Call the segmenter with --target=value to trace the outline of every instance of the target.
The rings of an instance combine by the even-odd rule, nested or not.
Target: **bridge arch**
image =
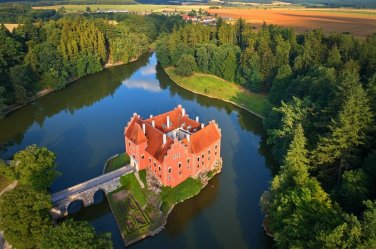
[[[102,202],[103,202],[103,201],[106,197],[106,190],[102,188],[100,188],[96,190],[93,196],[93,202],[94,204],[98,204]]]
[[[74,199],[76,200],[72,200],[68,205],[67,203],[66,210],[67,215],[74,214],[80,211],[84,206],[84,200],[80,199]]]
[[[121,168],[103,175],[93,178],[89,180],[68,188],[55,193],[51,197],[53,206],[50,212],[54,219],[57,219],[68,215],[71,204],[77,200],[81,201],[82,203],[81,207],[87,207],[93,204],[97,194],[99,196],[101,192],[105,195],[117,189],[121,186],[120,177],[127,174],[134,172],[134,168],[128,165]]]

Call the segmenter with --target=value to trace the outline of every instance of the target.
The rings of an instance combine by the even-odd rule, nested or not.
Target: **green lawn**
[[[126,188],[133,196],[137,202],[141,207],[144,207],[147,203],[146,197],[142,189],[133,173],[129,174],[128,174],[121,177],[121,183],[125,190]]]
[[[12,183],[13,180],[11,180],[5,177],[1,176],[0,177],[0,191],[4,189],[6,187],[11,183]]]
[[[113,171],[122,167],[130,163],[130,159],[128,155],[125,152],[118,155],[118,156],[110,160],[109,161],[106,167],[105,172],[107,173]]]
[[[175,187],[174,188],[168,187],[163,187],[161,194],[162,204],[161,210],[165,215],[171,207],[171,206],[191,197],[198,194],[202,188],[202,183],[197,179],[189,178],[183,182]]]
[[[174,74],[174,67],[165,68],[165,70],[172,80],[173,80],[179,85],[187,89],[201,94],[231,102],[237,105],[245,108],[252,112],[257,114],[262,117],[264,109],[269,103],[266,95],[254,93],[247,90],[232,82],[227,81],[213,75],[200,73],[195,73],[189,77],[184,77]]]
[[[32,7],[35,9],[53,9],[57,10],[63,6],[67,12],[84,12],[88,5],[92,11],[96,11],[97,9],[104,10],[125,10],[139,12],[143,11],[160,12],[164,10],[173,11],[177,10],[178,11],[189,11],[193,9],[197,10],[202,9],[207,9],[210,7],[207,5],[189,5],[185,6],[179,5],[168,5],[146,4],[131,4],[135,1],[130,1],[130,5],[121,5],[99,4],[93,4],[87,5],[89,4],[76,5],[70,4],[64,5],[44,6]]]
[[[140,178],[142,182],[143,182],[145,186],[147,185],[146,178],[146,169],[142,170],[140,170],[139,173]]]

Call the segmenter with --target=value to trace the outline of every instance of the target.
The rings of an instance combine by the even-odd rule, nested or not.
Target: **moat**
[[[176,206],[170,215],[165,229],[157,236],[143,240],[131,246],[131,248],[148,248],[152,246],[166,248],[271,248],[271,241],[265,234],[261,225],[263,217],[260,210],[259,199],[263,191],[267,188],[271,175],[267,160],[268,155],[263,138],[262,120],[239,108],[227,103],[191,93],[175,85],[157,65],[155,55],[145,55],[139,60],[130,64],[107,69],[97,74],[80,79],[62,90],[52,93],[17,111],[0,121],[0,156],[6,159],[27,145],[35,143],[41,146],[45,146],[57,154],[58,169],[63,173],[53,184],[51,191],[55,192],[102,174],[104,163],[112,155],[124,151],[123,131],[125,125],[134,112],[146,117],[151,113],[161,113],[182,104],[192,117],[198,116],[206,123],[213,119],[217,121],[222,130],[221,155],[223,159],[223,168],[221,173],[213,178],[200,194]],[[95,226],[98,232],[111,232],[115,248],[125,248],[116,224],[105,198],[99,195],[94,197],[98,204],[85,208],[70,216],[76,219],[88,220]],[[79,208],[80,203],[75,203],[70,210]]]

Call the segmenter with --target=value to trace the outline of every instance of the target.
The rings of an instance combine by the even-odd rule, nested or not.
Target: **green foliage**
[[[195,58],[191,55],[185,54],[184,53],[178,61],[175,69],[175,73],[178,75],[183,76],[191,76],[196,69],[197,67],[195,60]]]
[[[14,190],[6,192],[0,199],[0,229],[4,232],[4,236],[7,241],[16,248],[38,248],[39,244],[48,230],[52,223],[49,213],[49,209],[52,207],[49,196],[46,192],[40,191],[36,191],[28,186],[22,185],[16,187]]]
[[[120,154],[114,158],[109,160],[106,166],[106,167],[105,171],[108,172],[113,171],[122,167],[130,163],[130,159],[129,155],[124,152]]]
[[[193,196],[198,194],[202,188],[202,184],[199,179],[188,178],[183,182],[173,188],[169,187],[164,187],[161,192],[162,206],[161,208],[162,212],[166,214],[172,206],[189,198]]]
[[[146,199],[146,197],[141,187],[134,174],[128,174],[121,177],[121,182],[122,186],[130,192],[141,207],[143,207],[147,204]]]
[[[40,244],[39,248],[44,249],[74,248],[96,248],[101,249],[108,248],[112,248],[112,243],[110,234],[97,235],[94,228],[87,222],[67,220],[54,227],[51,227],[44,235]]]
[[[49,188],[54,179],[59,175],[59,172],[55,170],[55,160],[56,156],[45,147],[40,147],[40,148],[35,145],[27,146],[24,150],[18,152],[14,155],[14,159],[11,161],[10,168],[14,177],[19,180],[20,184],[26,185],[36,190],[43,190]]]
[[[343,208],[347,211],[356,213],[360,211],[363,207],[362,202],[368,199],[369,195],[369,180],[366,175],[362,169],[356,169],[358,170],[345,171],[342,177],[342,181],[337,194],[338,196],[338,200]]]

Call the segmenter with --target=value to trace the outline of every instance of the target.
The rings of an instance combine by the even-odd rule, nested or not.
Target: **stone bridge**
[[[68,188],[55,193],[51,196],[53,207],[51,211],[52,217],[55,219],[57,219],[68,215],[68,207],[73,201],[80,200],[83,202],[83,206],[86,207],[92,205],[94,202],[94,196],[97,191],[102,191],[107,194],[117,189],[121,186],[120,181],[120,177],[133,172],[135,168],[129,165],[128,165],[116,170],[100,176],[94,178],[87,181]]]

